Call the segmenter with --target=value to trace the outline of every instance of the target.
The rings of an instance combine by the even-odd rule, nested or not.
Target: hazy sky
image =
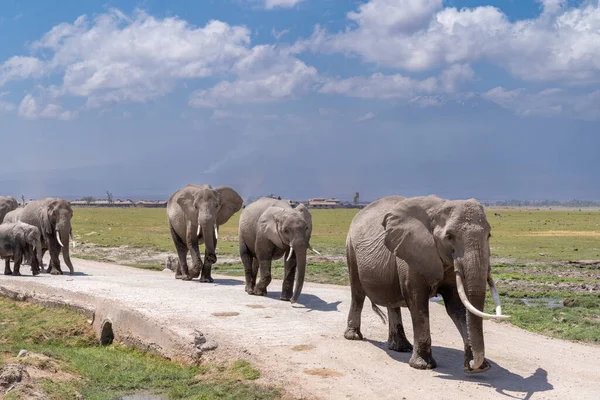
[[[350,200],[357,190],[363,199],[374,199],[388,194],[417,195],[436,194],[450,198],[509,199],[600,199],[600,5],[598,0],[484,0],[223,0],[169,3],[156,0],[63,0],[59,2],[3,0],[0,10],[0,127],[3,164],[0,170],[0,193],[21,197],[60,196],[64,197],[101,196],[108,189],[117,197],[167,198],[174,190],[188,183],[234,186],[244,198],[273,192],[288,198],[332,196]]]

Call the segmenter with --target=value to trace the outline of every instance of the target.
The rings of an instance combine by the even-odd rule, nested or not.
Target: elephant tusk
[[[200,225],[198,225],[197,232],[197,236],[201,235],[200,234],[200,232],[201,228]]]
[[[56,237],[58,242],[61,247],[64,247],[63,243],[61,242],[59,233],[60,232],[56,231]]]
[[[216,224],[214,227],[214,231],[215,239],[218,239],[218,230]]]
[[[286,262],[290,260],[293,253],[294,252],[293,247],[290,246],[290,249],[287,259],[285,260]]]
[[[313,247],[309,245],[309,249],[315,253],[315,254],[320,255],[321,255],[321,253],[312,248]]]
[[[490,290],[490,292],[496,307],[496,314],[498,315],[502,315],[501,306],[499,296],[492,277],[490,273],[488,276],[488,283]]]
[[[463,284],[461,275],[457,270],[456,274],[457,290],[460,298],[466,309],[473,314],[484,319],[502,319],[502,320],[510,318],[510,316],[504,315],[499,315],[501,314],[496,315],[488,314],[481,311],[476,308],[471,304],[466,295]]]

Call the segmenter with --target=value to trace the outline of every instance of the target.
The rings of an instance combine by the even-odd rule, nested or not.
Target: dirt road
[[[467,375],[462,370],[463,351],[460,337],[442,305],[431,303],[432,340],[438,368],[432,371],[418,371],[408,366],[409,354],[390,352],[386,348],[387,329],[366,305],[363,314],[364,342],[348,341],[343,338],[350,295],[349,288],[307,283],[297,305],[278,300],[282,282],[272,281],[267,297],[256,297],[245,294],[242,279],[217,275],[214,284],[176,281],[171,272],[155,272],[83,260],[75,260],[77,275],[49,276],[0,277],[0,290],[6,295],[24,295],[36,299],[67,303],[95,311],[94,327],[110,320],[116,339],[147,347],[173,357],[188,357],[200,347],[203,358],[235,357],[249,359],[261,369],[264,381],[281,385],[293,396],[307,398],[336,399],[496,399],[507,398],[530,399],[600,399],[600,347],[567,342],[529,333],[505,323],[484,322],[487,358],[492,362],[492,369],[483,374]],[[406,310],[403,316],[408,337],[412,338],[410,318]]]

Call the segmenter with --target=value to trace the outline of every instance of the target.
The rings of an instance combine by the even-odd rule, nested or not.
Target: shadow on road
[[[214,279],[213,285],[214,284],[216,284],[226,286],[236,286],[245,285],[244,281],[233,279]],[[199,281],[195,281],[199,283],[201,283]]]
[[[437,367],[434,371],[438,373],[437,378],[449,380],[455,380],[471,382],[487,387],[493,388],[496,392],[507,397],[525,400],[529,399],[536,393],[552,390],[554,387],[548,380],[548,372],[542,368],[538,368],[529,376],[524,377],[510,371],[502,367],[498,364],[488,359],[492,367],[487,371],[480,374],[467,374],[463,372],[463,368],[464,352],[456,349],[433,346],[432,349],[433,356],[437,362]],[[368,342],[384,351],[392,358],[397,361],[408,364],[412,353],[401,353],[389,350],[386,342],[364,339]],[[505,392],[517,392],[525,394],[525,398],[521,396],[517,397]]]
[[[302,305],[303,306],[311,311],[323,311],[325,312],[338,311],[338,307],[341,301],[337,301],[329,303],[314,295],[302,293],[299,298],[296,304]],[[269,291],[266,296],[266,297],[279,300],[281,295],[281,291],[273,292]]]

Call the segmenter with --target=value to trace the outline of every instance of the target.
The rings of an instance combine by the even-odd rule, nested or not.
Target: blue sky
[[[162,1],[102,0],[53,2],[5,0],[0,6],[0,119],[4,161],[0,176],[0,192],[17,197],[59,196],[69,198],[113,192],[116,197],[165,198],[188,182],[232,185],[246,198],[274,192],[291,199],[328,195],[350,200],[355,190],[368,200],[391,194],[422,195],[434,193],[448,198],[509,199],[600,199],[598,148],[600,141],[600,8],[598,0],[486,0],[221,0],[168,4]]]

